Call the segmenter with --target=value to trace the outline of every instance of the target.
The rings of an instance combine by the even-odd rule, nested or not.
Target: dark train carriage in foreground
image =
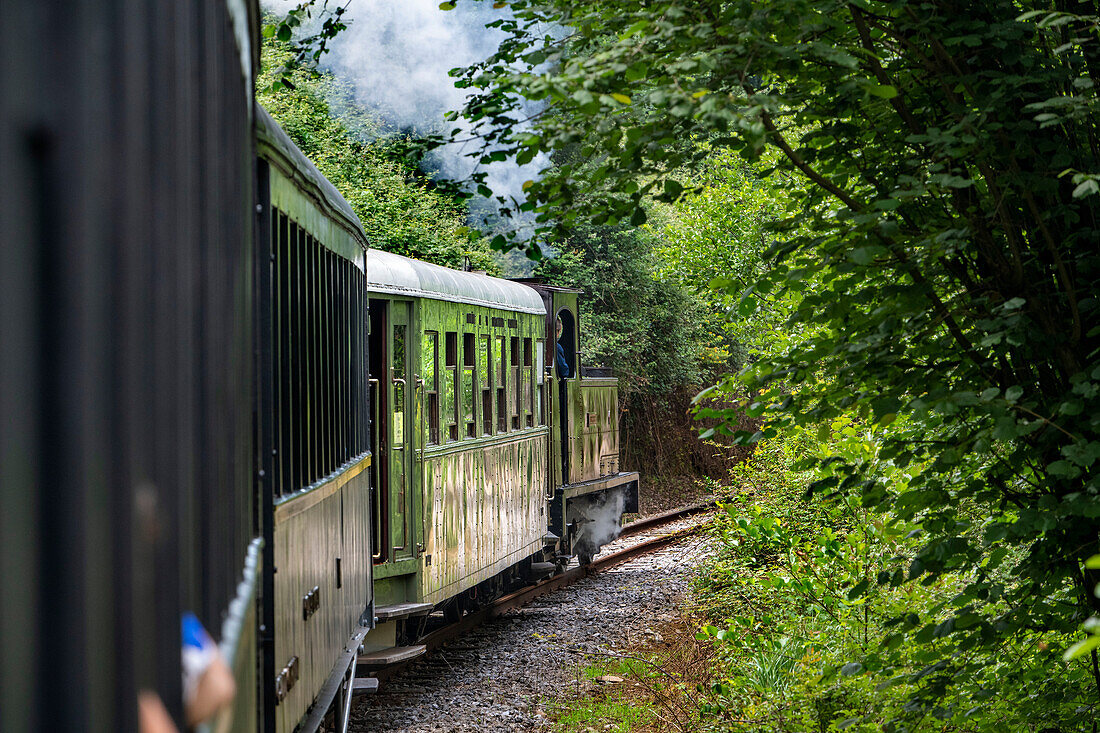
[[[121,0],[106,6],[50,2],[0,2],[0,361],[0,729],[7,731],[136,731],[138,692],[154,692],[178,721],[182,720],[180,613],[192,610],[221,645],[238,678],[234,725],[255,730],[258,722],[254,592],[262,570],[255,513],[253,418],[256,275],[252,98],[259,10],[254,3],[213,0]]]

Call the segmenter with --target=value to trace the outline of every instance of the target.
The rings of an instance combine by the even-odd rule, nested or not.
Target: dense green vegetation
[[[645,474],[656,504],[666,508],[691,501],[690,491],[663,491],[659,485],[703,487],[694,480],[701,477],[726,478],[731,460],[746,452],[723,445],[699,442],[689,412],[691,399],[706,385],[744,363],[750,352],[774,341],[775,318],[756,317],[750,322],[729,320],[727,313],[737,300],[707,286],[722,272],[722,283],[737,278],[747,286],[764,269],[761,259],[767,221],[775,218],[783,193],[772,189],[747,162],[717,154],[701,172],[698,192],[672,205],[650,202],[651,222],[645,226],[583,224],[558,230],[554,257],[540,259],[534,274],[552,283],[581,289],[585,363],[614,369],[620,384],[621,430],[624,465]]]
[[[738,371],[701,396],[698,415],[719,422],[703,434],[759,447],[740,474],[720,537],[723,551],[700,590],[720,656],[697,706],[697,724],[718,729],[1092,730],[1100,706],[1100,311],[1100,138],[1097,134],[1100,44],[1097,2],[748,0],[511,0],[497,25],[509,35],[495,56],[456,75],[473,94],[464,113],[486,141],[486,158],[555,156],[555,165],[527,186],[522,209],[541,223],[530,250],[549,244],[564,253],[542,273],[589,289],[595,353],[624,372],[629,390],[661,392],[728,366]],[[516,127],[533,102],[546,105],[528,128]]]
[[[485,239],[471,234],[466,224],[466,200],[450,189],[437,187],[418,167],[416,159],[408,156],[411,141],[353,103],[351,93],[340,81],[327,74],[315,74],[299,67],[288,72],[284,66],[296,56],[291,44],[274,36],[264,40],[262,51],[262,73],[258,81],[257,98],[305,154],[336,187],[356,212],[373,247],[452,267],[462,267],[467,256],[473,269],[499,271]],[[339,115],[333,113],[334,106],[341,110]]]
[[[811,658],[780,670],[795,688],[812,673],[843,686],[851,725],[992,730],[1091,727],[1100,697],[1099,636],[1081,633],[1100,626],[1100,527],[1100,262],[1098,97],[1100,46],[1096,2],[814,2],[791,0],[718,2],[514,0],[499,26],[509,33],[496,56],[459,74],[460,82],[476,92],[465,113],[491,145],[520,160],[577,146],[581,163],[558,165],[528,187],[526,207],[539,215],[549,239],[594,227],[653,224],[660,203],[682,207],[667,231],[669,268],[684,283],[708,273],[718,302],[733,303],[741,343],[757,348],[759,357],[707,396],[745,397],[738,408],[701,407],[700,414],[728,422],[713,429],[744,442],[803,440],[793,470],[817,501],[814,531],[834,533],[829,541],[751,517],[729,529],[751,539],[757,553],[794,557],[770,581],[775,601],[815,598],[814,622],[789,633],[821,637]],[[711,212],[712,233],[689,220],[718,188],[703,175],[714,160],[734,156],[757,163],[770,184],[765,243]],[[709,711],[731,728],[751,703],[740,685]],[[547,103],[533,129],[518,131],[511,124],[521,104]],[[722,639],[742,661],[743,616]],[[759,431],[735,429],[745,412],[767,422]],[[851,449],[831,450],[836,430],[854,433]],[[798,716],[792,730],[843,724]],[[773,646],[782,637],[763,628],[751,636]],[[828,582],[815,586],[816,566],[829,570]]]
[[[662,276],[669,263],[658,252],[661,240],[649,231],[623,226],[588,226],[575,228],[557,243],[561,250],[556,257],[541,260],[534,273],[551,283],[581,289],[584,364],[612,368],[619,379],[621,457],[625,468],[641,471],[647,478],[642,507],[649,511],[668,509],[692,501],[692,494],[702,490],[695,480],[701,476],[724,477],[728,472],[731,450],[698,442],[689,411],[692,397],[708,382],[731,367],[729,348],[725,348],[718,309],[696,290]]]
[[[951,644],[952,623],[948,620],[929,628],[924,643],[909,643],[892,619],[908,615],[934,615],[965,591],[964,579],[948,573],[926,582],[893,585],[875,581],[895,571],[896,559],[917,553],[923,540],[914,523],[883,521],[851,495],[835,502],[806,501],[805,490],[821,474],[799,468],[805,456],[864,461],[875,476],[901,485],[913,480],[913,469],[900,469],[877,453],[887,429],[839,418],[820,430],[795,430],[765,442],[732,473],[732,492],[721,508],[713,532],[717,552],[705,564],[685,608],[700,630],[693,645],[691,631],[675,625],[663,629],[663,644],[589,659],[582,676],[616,675],[625,679],[622,686],[590,688],[585,695],[568,695],[554,711],[559,730],[684,731],[879,731],[888,720],[895,730],[998,731],[1090,731],[1096,705],[1089,659],[1064,663],[1061,652],[1074,638],[1037,627],[999,645],[995,656],[974,649],[960,656],[976,668],[932,709],[912,705],[907,685],[913,677],[934,674],[942,648]]]
[[[945,614],[967,590],[968,577],[953,572],[924,577],[923,582],[889,583],[901,560],[917,555],[925,541],[918,524],[879,515],[850,494],[832,503],[804,501],[805,488],[821,474],[797,470],[802,456],[861,462],[873,477],[902,487],[915,481],[917,471],[882,459],[880,450],[889,429],[838,418],[824,432],[796,431],[764,443],[735,476],[741,490],[725,508],[719,525],[720,555],[701,580],[697,596],[701,611],[711,619],[703,633],[717,642],[721,653],[701,702],[704,721],[726,730],[882,730],[884,723],[897,730],[1082,730],[1090,727],[1097,701],[1089,659],[1064,662],[1061,655],[1074,636],[1035,626],[1001,640],[992,652],[977,646],[959,650],[954,629],[980,623],[982,611],[1005,617],[1011,612],[1011,600],[1002,598],[962,615]],[[912,683],[943,672],[946,651],[963,670],[941,689],[935,706],[912,704]],[[1026,552],[1016,550],[1000,568],[987,570],[992,582],[1005,583]],[[904,626],[936,618],[911,637]]]

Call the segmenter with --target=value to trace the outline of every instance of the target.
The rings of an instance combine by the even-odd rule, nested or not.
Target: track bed
[[[532,600],[522,608],[512,608],[426,656],[386,682],[378,695],[359,699],[352,713],[352,731],[401,731],[462,733],[542,730],[549,725],[540,708],[540,701],[575,683],[586,654],[618,648],[647,633],[659,622],[673,618],[706,543],[701,535],[686,535],[648,554],[633,557],[613,567],[580,578],[577,582]],[[679,532],[706,519],[698,514],[627,536],[604,548],[603,557],[659,535]]]

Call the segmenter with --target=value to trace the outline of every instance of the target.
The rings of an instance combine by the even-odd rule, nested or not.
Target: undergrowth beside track
[[[643,641],[614,656],[588,658],[571,693],[547,706],[557,731],[572,733],[595,731],[782,731],[792,733],[846,731],[1020,731],[1058,733],[1095,731],[1097,706],[1087,659],[1063,661],[1062,652],[1074,639],[1038,628],[992,651],[957,649],[955,658],[977,672],[945,691],[939,707],[928,711],[912,702],[920,683],[939,670],[928,660],[952,642],[944,611],[963,587],[965,578],[947,573],[930,582],[888,582],[917,549],[921,533],[889,516],[869,513],[854,500],[805,500],[806,486],[817,476],[793,470],[792,466],[808,453],[874,450],[874,435],[854,422],[837,421],[826,431],[798,433],[764,442],[750,459],[733,469],[733,493],[717,516],[713,532],[715,549],[701,568],[679,621],[657,631],[656,641]],[[908,645],[898,630],[904,624],[923,624],[931,645]],[[877,466],[891,481],[906,482],[907,475],[885,462]],[[624,681],[600,684],[609,675]]]

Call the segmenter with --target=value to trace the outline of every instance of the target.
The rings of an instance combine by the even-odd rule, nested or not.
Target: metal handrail
[[[404,543],[400,545],[392,545],[395,562],[397,558],[397,552],[407,549],[409,545],[408,531],[409,527],[407,506],[402,506],[403,525]],[[402,444],[399,448],[395,446],[392,450],[400,450],[404,461],[407,454],[405,446],[406,442],[405,438],[408,428],[407,404],[403,404],[402,409],[403,418],[402,429]],[[409,495],[408,486],[408,464],[401,466],[405,484],[402,494],[402,498],[406,503]],[[404,393],[407,389],[407,380],[400,377],[391,377],[391,383],[395,386],[399,384],[403,387],[403,395],[402,399],[404,402]],[[391,507],[391,515],[394,508]]]
[[[376,379],[368,379],[369,388],[372,392],[371,397],[372,429],[370,433],[372,441],[377,441],[378,450],[374,460],[379,461],[388,460],[388,456],[382,457],[382,438],[379,426],[380,394],[380,381]],[[371,491],[376,512],[373,518],[375,535],[378,539],[378,546],[372,555],[372,560],[376,562],[385,559],[386,553],[383,548],[384,542],[383,532],[384,520],[382,514],[380,491],[382,487],[375,487],[371,481]],[[377,468],[379,476],[383,469],[380,464]]]
[[[426,484],[426,462],[423,454],[427,443],[426,439],[427,417],[425,410],[424,400],[426,392],[424,388],[425,380],[414,373],[415,385],[414,389],[419,396],[419,416],[421,441],[417,454],[420,464],[421,481],[419,489],[421,497],[423,496]],[[418,557],[423,551],[423,542],[415,543]],[[426,516],[425,512],[421,511],[421,517]],[[422,526],[421,535],[425,534]]]

